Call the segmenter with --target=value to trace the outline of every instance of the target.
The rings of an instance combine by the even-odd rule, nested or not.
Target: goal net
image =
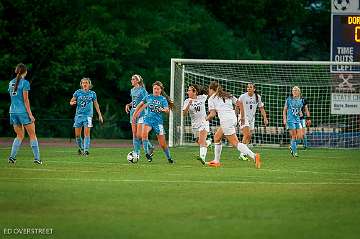
[[[358,63],[313,62],[267,61],[206,60],[171,59],[171,97],[175,103],[174,111],[170,114],[169,125],[169,146],[179,146],[193,144],[194,140],[192,135],[190,117],[182,114],[183,101],[187,98],[186,92],[189,85],[194,84],[207,87],[211,81],[218,81],[225,90],[237,97],[246,92],[246,87],[249,82],[253,82],[262,99],[270,124],[265,128],[259,109],[256,115],[255,128],[251,143],[255,145],[285,146],[289,144],[289,132],[283,127],[282,114],[285,100],[291,93],[292,87],[296,85],[300,87],[302,96],[306,98],[311,115],[312,126],[306,129],[306,133],[310,147],[330,147],[349,148],[360,147],[360,67]],[[210,136],[214,133],[219,123],[216,117],[210,124],[211,128]],[[238,127],[238,137],[243,138]]]

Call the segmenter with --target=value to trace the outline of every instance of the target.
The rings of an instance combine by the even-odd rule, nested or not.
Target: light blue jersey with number
[[[77,103],[76,112],[76,116],[83,116],[92,117],[93,115],[93,102],[98,99],[95,92],[91,90],[85,91],[82,89],[78,89],[73,95],[73,97],[76,98]]]
[[[131,105],[132,107],[130,111],[130,122],[132,118],[132,116],[135,110],[138,105],[148,94],[148,93],[145,88],[146,87],[135,87],[131,89],[131,96],[132,100]],[[141,112],[139,117],[143,117],[145,113],[146,112]]]
[[[301,111],[304,104],[304,102],[302,98],[298,98],[288,97],[286,100],[285,104],[287,107],[287,121],[289,122],[296,123],[300,123],[300,117],[302,114],[302,112]]]
[[[159,96],[154,96],[153,94],[149,94],[143,98],[142,101],[146,104],[147,104],[144,122],[145,120],[149,120],[151,121],[155,124],[163,124],[163,113],[160,108],[165,108],[169,107],[168,103],[165,97],[161,95]]]
[[[23,92],[25,91],[29,91],[30,89],[30,84],[27,80],[23,79],[19,79],[18,87],[16,92],[14,92],[15,82],[16,84],[16,79],[12,79],[9,83],[8,91],[10,95],[11,101],[10,110],[9,108],[9,113],[14,114],[27,113],[24,101]]]

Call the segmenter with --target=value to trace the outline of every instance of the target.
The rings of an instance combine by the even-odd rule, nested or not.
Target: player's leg
[[[297,132],[296,128],[291,128],[293,129],[289,129],[290,139],[290,151],[293,157],[297,157],[298,156],[297,153]]]
[[[78,147],[78,154],[81,155],[83,154],[84,149],[83,140],[81,136],[82,127],[78,127],[80,128],[74,128],[75,134],[75,140],[76,144]]]
[[[34,163],[41,164],[42,164],[42,162],[40,158],[40,153],[39,146],[37,138],[35,131],[35,124],[33,123],[29,123],[31,124],[24,125],[25,128],[29,136],[30,140],[30,145],[33,152],[34,158]]]
[[[16,134],[16,137],[13,142],[9,159],[8,158],[9,163],[15,163],[16,161],[16,156],[19,149],[21,145],[22,141],[24,137],[24,129],[22,125],[19,125],[13,124],[13,127]]]
[[[78,153],[79,155],[83,155],[84,151],[84,147],[83,140],[81,136],[81,134],[83,123],[81,121],[81,117],[79,116],[75,116],[74,121],[73,128],[74,126],[75,136],[75,142],[78,147]]]
[[[144,125],[144,118],[142,117],[138,119],[137,127],[137,131],[136,133],[137,137],[139,140],[140,144],[140,148],[141,148],[142,136],[142,132]],[[155,148],[150,141],[149,139],[148,141],[148,153],[151,157],[153,156],[154,148]]]
[[[251,133],[250,126],[247,125],[241,128],[243,136],[242,143],[246,145],[249,144],[249,143],[251,139]],[[247,159],[246,154],[242,152],[241,151],[239,158],[240,159],[241,159],[246,161]]]
[[[198,132],[198,141],[200,154],[199,155],[198,160],[200,160],[202,164],[205,164],[206,162],[207,149],[208,145],[206,141],[208,133],[207,129],[204,128]]]
[[[214,160],[209,162],[207,162],[207,165],[214,167],[218,167],[222,164],[220,164],[220,160],[222,148],[222,142],[221,142],[223,135],[223,131],[222,127],[219,127],[214,135]]]
[[[139,157],[140,153],[141,143],[142,143],[141,139],[142,133],[142,124],[133,123],[131,124],[133,139],[133,151],[135,156]]]
[[[82,123],[84,128],[84,155],[87,156],[89,155],[90,143],[90,133],[91,129],[93,126],[92,121],[92,117],[86,117],[88,118],[84,119]]]
[[[148,137],[149,133],[152,129],[151,125],[144,123],[143,125],[142,134],[142,138],[143,146],[145,153],[146,157],[150,163],[152,160],[152,158],[150,154],[149,153],[149,142]]]
[[[160,146],[163,150],[166,157],[169,163],[174,163],[173,159],[171,157],[170,151],[168,145],[166,143],[166,139],[164,134],[157,134],[157,138]]]
[[[87,156],[89,155],[90,144],[91,138],[90,140],[90,135],[91,127],[88,127],[84,126],[84,155]]]
[[[236,133],[234,133],[230,135],[225,135],[225,136],[230,144],[238,150],[239,152],[244,154],[248,156],[252,159],[254,160],[256,168],[260,168],[261,166],[260,154],[256,154],[248,148],[246,144],[242,143],[239,142],[237,137]]]

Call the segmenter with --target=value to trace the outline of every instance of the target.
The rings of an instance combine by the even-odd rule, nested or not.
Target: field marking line
[[[251,184],[274,185],[360,185],[360,182],[349,182],[345,183],[333,182],[277,182],[255,181],[215,181],[193,180],[166,180],[132,179],[93,179],[71,178],[43,178],[39,177],[25,178],[18,178],[0,177],[0,181],[6,180],[10,180],[14,181],[21,180],[37,180],[44,181],[42,180],[55,181],[69,181],[100,182],[105,182],[109,183],[113,182],[136,183],[182,183],[189,184],[187,183],[210,184]]]

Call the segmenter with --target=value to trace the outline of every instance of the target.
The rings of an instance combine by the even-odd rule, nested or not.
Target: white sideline
[[[38,177],[20,178],[0,177],[0,181],[5,182],[2,180],[9,180],[13,181],[20,180],[38,180],[42,181],[46,180],[53,181],[74,181],[97,182],[116,182],[151,183],[183,183],[187,184],[189,183],[210,184],[252,184],[275,185],[360,185],[360,182],[277,182],[255,181],[215,181],[193,180],[166,180],[132,179],[94,179],[72,178],[46,178]]]

